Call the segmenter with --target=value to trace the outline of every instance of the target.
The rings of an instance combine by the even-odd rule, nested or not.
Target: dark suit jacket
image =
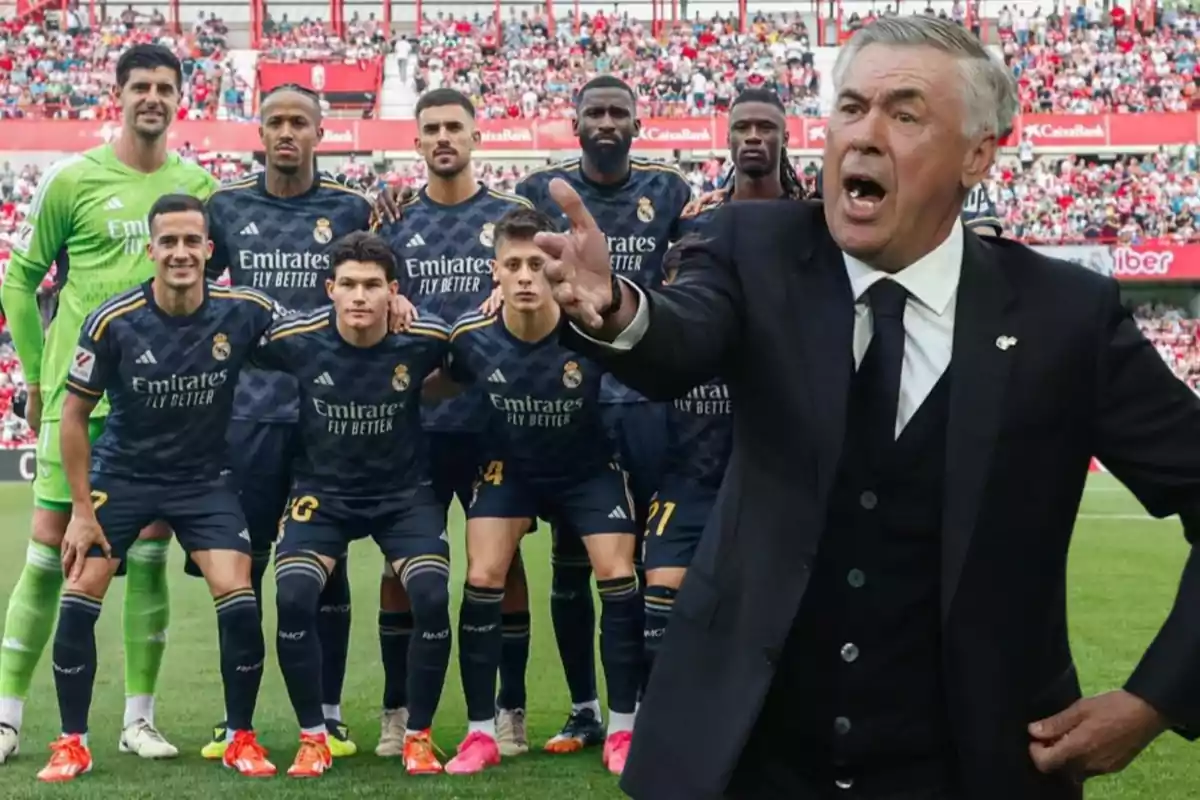
[[[1063,710],[1080,696],[1065,615],[1067,550],[1092,455],[1096,455],[1158,518],[1179,513],[1192,544],[1198,540],[1200,503],[1200,400],[1175,378],[1120,304],[1117,282],[1077,266],[1041,256],[1022,244],[966,234],[954,334],[943,522],[941,617],[947,691],[954,739],[970,800],[1046,800],[1079,796],[1063,779],[1038,774],[1028,754],[1027,723]],[[812,571],[843,441],[852,359],[853,303],[841,253],[830,235],[819,202],[772,201],[731,204],[713,223],[708,242],[687,253],[676,285],[649,293],[650,329],[633,351],[615,356],[563,327],[568,345],[607,364],[618,378],[656,400],[672,399],[717,373],[728,381],[734,404],[734,448],[716,508],[682,589],[642,708],[622,788],[638,800],[704,800],[722,795],[758,714]],[[1126,687],[1159,708],[1189,738],[1200,732],[1200,556],[1189,559],[1173,611]]]

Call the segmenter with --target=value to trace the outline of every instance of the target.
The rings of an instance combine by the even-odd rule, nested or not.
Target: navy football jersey
[[[414,488],[428,480],[428,454],[420,423],[420,395],[424,379],[445,362],[449,328],[434,316],[424,316],[405,333],[388,335],[374,347],[364,348],[348,343],[338,331],[333,307],[287,318],[272,326],[253,357],[258,366],[286,372],[295,378],[300,396],[299,434],[302,448],[293,465],[295,491],[338,497],[383,497]]]
[[[265,291],[289,311],[312,311],[329,303],[325,285],[329,268],[328,245],[348,233],[370,229],[373,221],[372,203],[366,196],[343,185],[326,175],[318,175],[310,191],[292,198],[280,198],[266,193],[264,171],[243,180],[220,187],[208,201],[208,207],[214,251],[208,265],[209,276],[215,278],[228,268],[233,286],[246,286]],[[270,422],[294,422],[297,418],[296,384],[288,376],[249,369],[243,373],[236,395],[234,418]]]
[[[668,409],[667,418],[668,441],[664,475],[666,479],[680,479],[708,488],[719,489],[732,449],[732,407],[727,387],[723,381],[715,379],[692,389],[685,397],[674,400]],[[723,205],[725,200],[718,200],[693,216],[680,220],[684,233],[702,232]]]
[[[1003,224],[999,217],[994,204],[988,194],[986,187],[981,183],[973,187],[964,201],[961,217],[963,223],[969,230],[984,229],[994,229],[996,236],[1003,232]]]
[[[67,391],[97,401],[105,392],[112,407],[102,434],[93,446],[93,470],[98,473],[157,482],[190,482],[218,477],[226,461],[225,430],[230,419],[238,374],[276,314],[277,307],[268,296],[254,290],[227,288],[207,283],[204,303],[190,316],[169,316],[156,305],[150,280],[105,302],[85,320],[67,381]]]
[[[424,187],[403,207],[402,220],[384,225],[380,232],[389,242],[399,267],[401,292],[424,313],[430,313],[444,320],[454,320],[479,308],[493,290],[492,268],[494,261],[493,232],[495,223],[515,207],[532,207],[529,201],[517,196],[500,193],[481,185],[474,197],[456,205],[445,205],[432,200]],[[479,432],[482,428],[482,393],[473,389],[437,404],[424,406],[422,414],[425,430],[443,432]]]
[[[691,187],[685,176],[675,167],[638,158],[631,158],[631,170],[625,182],[604,187],[587,179],[582,170],[581,160],[576,158],[532,172],[516,185],[515,192],[533,202],[535,207],[565,225],[565,217],[549,194],[549,184],[555,178],[563,178],[575,189],[607,238],[614,271],[646,288],[657,286],[662,282],[662,259],[670,245],[682,235],[679,223],[681,213],[692,197]],[[605,403],[638,402],[645,398],[610,377],[605,380],[603,399]]]
[[[500,315],[490,317],[472,313],[457,321],[450,335],[449,374],[457,383],[479,385],[484,390],[489,434],[484,444],[485,457],[503,460],[526,479],[539,484],[572,483],[591,476],[614,460],[614,449],[603,423],[599,399],[603,367],[561,346],[557,330],[538,342],[526,342],[511,334]]]
[[[668,479],[677,478],[708,488],[718,489],[723,479],[732,450],[732,404],[726,384],[718,379],[693,388],[684,397],[676,399],[668,408],[667,419],[668,443],[664,474]]]

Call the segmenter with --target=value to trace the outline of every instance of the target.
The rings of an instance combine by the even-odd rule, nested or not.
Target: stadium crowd
[[[120,52],[131,44],[154,42],[170,47],[181,59],[184,75],[183,98],[179,113],[181,119],[242,118],[246,94],[250,90],[225,61],[227,27],[215,16],[205,17],[203,12],[189,31],[177,35],[170,31],[160,10],[144,16],[129,7],[115,18],[105,19],[90,29],[86,15],[75,8],[67,12],[64,23],[38,12],[23,20],[0,21],[0,118],[54,118],[119,120],[120,108],[111,90],[113,67]]]
[[[1197,87],[1196,31],[1200,28],[1200,17],[1193,9],[1174,7],[1162,10],[1160,24],[1145,31],[1134,28],[1124,8],[1115,5],[1105,17],[1096,8],[1082,7],[1066,19],[1054,11],[1043,17],[1039,8],[1028,18],[1021,9],[1015,15],[1006,6],[1000,11],[998,23],[1004,57],[1017,77],[1023,113],[1071,113],[1184,111],[1200,109]]]
[[[775,90],[791,115],[820,114],[818,94],[820,76],[814,70],[809,34],[798,13],[758,15],[744,35],[737,32],[734,22],[717,18],[676,23],[657,36],[651,25],[626,14],[581,14],[577,27],[571,20],[560,21],[551,35],[549,21],[542,15],[515,10],[499,31],[492,19],[478,16],[470,20],[443,13],[426,19],[417,46],[418,66],[415,83],[418,91],[443,87],[456,88],[471,97],[481,118],[560,117],[571,114],[573,95],[585,81],[600,73],[613,73],[626,79],[640,95],[640,114],[661,117],[702,116],[726,110],[739,91],[750,86]]]

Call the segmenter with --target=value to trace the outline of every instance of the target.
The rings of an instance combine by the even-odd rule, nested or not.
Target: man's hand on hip
[[[554,179],[549,186],[551,196],[567,217],[571,227],[567,233],[538,233],[534,241],[550,259],[545,269],[555,300],[569,317],[583,327],[597,332],[607,324],[603,314],[612,304],[612,275],[610,255],[606,238],[579,196],[563,179]]]
[[[1078,781],[1097,776],[1121,771],[1144,749],[1170,726],[1160,713],[1142,699],[1126,691],[1114,691],[1094,697],[1081,699],[1060,713],[1030,725],[1030,754],[1037,768],[1044,773],[1063,772]]]

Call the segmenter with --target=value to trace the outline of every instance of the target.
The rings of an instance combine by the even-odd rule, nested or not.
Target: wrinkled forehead
[[[838,98],[849,97],[876,105],[905,101],[944,102],[960,97],[964,78],[960,62],[950,54],[931,46],[872,43],[864,47],[850,58],[843,71],[836,89]]]

